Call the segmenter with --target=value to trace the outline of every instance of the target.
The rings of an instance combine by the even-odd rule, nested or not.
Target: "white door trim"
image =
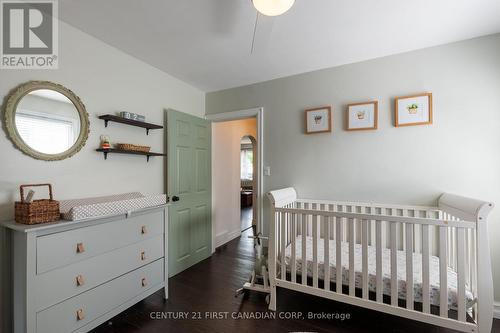
[[[258,177],[257,186],[257,198],[258,202],[257,211],[257,232],[263,232],[263,209],[264,187],[263,176],[264,172],[263,153],[264,142],[263,133],[263,107],[255,107],[257,108],[246,109],[227,112],[208,115],[205,116],[206,119],[213,122],[220,122],[250,118],[256,118],[257,122],[257,146],[258,154],[257,179]]]

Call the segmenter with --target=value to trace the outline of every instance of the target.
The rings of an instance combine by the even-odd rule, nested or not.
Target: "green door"
[[[212,236],[211,217],[211,126],[209,121],[173,110],[167,110],[167,191],[171,204],[169,208],[169,275],[173,276],[211,255],[211,240]]]

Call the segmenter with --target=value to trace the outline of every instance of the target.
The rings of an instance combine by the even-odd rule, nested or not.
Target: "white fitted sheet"
[[[431,304],[439,306],[440,302],[440,287],[439,258],[435,256],[430,256],[429,270],[430,274],[430,300]],[[413,268],[414,298],[415,302],[422,302],[422,255],[418,253],[413,253]],[[406,300],[406,252],[397,250],[398,299]],[[383,248],[382,262],[383,294],[391,296],[391,249]],[[447,275],[448,287],[448,303],[452,309],[457,309],[457,274],[452,268],[448,267]],[[369,277],[368,285],[370,291],[376,292],[376,248],[368,245],[368,263]],[[356,288],[362,288],[362,244],[355,244],[354,251],[355,284]],[[349,285],[349,242],[341,242],[342,284]],[[336,240],[330,240],[329,248],[330,278],[332,282],[336,282]],[[317,260],[318,264],[318,277],[323,280],[325,275],[324,258],[324,238],[318,238]],[[306,244],[307,275],[312,277],[313,267],[313,238],[307,235]],[[302,235],[296,237],[296,271],[299,276],[302,271]],[[287,265],[287,271],[290,272],[291,256],[291,243],[285,249],[285,261]],[[466,308],[471,307],[475,302],[474,298],[468,287],[466,287]]]

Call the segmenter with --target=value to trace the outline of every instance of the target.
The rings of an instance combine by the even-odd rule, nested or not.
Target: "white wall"
[[[213,208],[212,213],[212,222],[213,234],[215,238],[214,248],[222,245],[241,234],[240,207],[240,190],[241,186],[240,177],[240,153],[241,147],[240,143],[243,136],[250,135],[257,139],[257,128],[256,117],[247,119],[216,123],[212,123],[212,204]]]
[[[500,203],[500,34],[329,69],[207,94],[205,111],[210,114],[260,106],[264,108],[264,165],[272,167],[272,176],[264,178],[264,191],[291,185],[297,188],[300,197],[384,202],[391,203],[435,204],[438,194],[449,192],[494,201],[497,205],[489,221],[495,289],[495,300],[500,300]],[[434,98],[434,125],[397,128],[393,127],[393,98],[396,96],[431,91]],[[343,130],[345,104],[366,101],[379,99],[379,129],[375,131],[347,132]],[[333,134],[304,135],[304,108],[333,105]]]
[[[151,131],[148,137],[143,129],[112,123],[105,130],[103,121],[96,118],[100,114],[114,113],[119,110],[126,110],[146,115],[148,121],[160,124],[164,123],[164,108],[171,108],[202,117],[204,113],[204,93],[94,38],[60,22],[59,70],[0,70],[0,96],[4,96],[14,87],[29,80],[48,80],[62,84],[75,92],[83,101],[90,116],[90,135],[86,146],[75,156],[67,160],[56,162],[47,162],[34,160],[15,149],[5,134],[0,135],[0,220],[13,219],[14,200],[19,200],[18,188],[19,184],[48,182],[53,184],[56,199],[85,197],[132,191],[140,191],[146,193],[165,193],[165,160],[161,158],[152,158],[148,164],[143,157],[121,155],[110,155],[105,162],[102,155],[94,151],[99,145],[99,135],[108,134],[113,142],[127,142],[151,145],[154,151],[165,151],[164,130]],[[6,290],[8,274],[3,268],[0,272],[0,280],[3,291],[0,295],[0,321],[10,317]],[[0,233],[0,251],[2,267],[5,267],[8,256],[5,234],[2,229]],[[0,322],[0,331],[8,332],[11,330]]]

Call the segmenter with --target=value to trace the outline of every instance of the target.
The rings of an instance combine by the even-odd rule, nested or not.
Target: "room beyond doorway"
[[[257,151],[257,143],[255,138],[250,135],[246,135],[241,138],[240,145],[240,206],[241,226],[241,230],[244,231],[256,224],[253,217],[256,216],[256,182],[257,174],[256,169],[257,165],[256,161]]]

